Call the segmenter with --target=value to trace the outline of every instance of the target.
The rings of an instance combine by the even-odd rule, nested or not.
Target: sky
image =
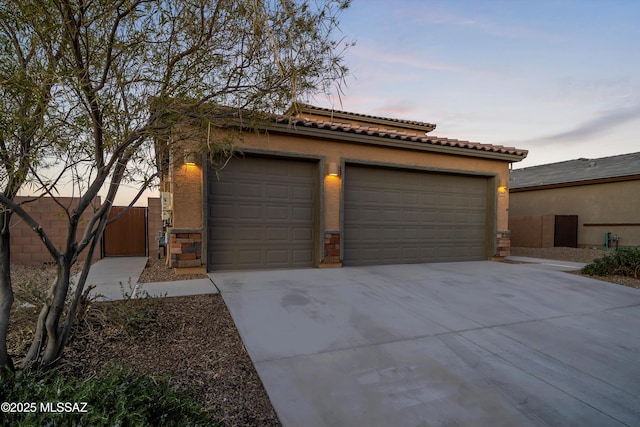
[[[640,151],[640,0],[571,1],[531,0],[479,0],[467,1],[445,0],[353,0],[351,7],[341,15],[341,31],[346,41],[356,41],[345,53],[345,61],[350,70],[342,96],[319,96],[309,101],[315,105],[358,113],[436,123],[437,127],[431,135],[530,150],[527,158],[512,165],[517,168],[580,158],[595,158]]]
[[[640,0],[352,0],[351,7],[340,15],[340,26],[345,43],[356,42],[343,55],[350,72],[341,97],[320,95],[308,101],[314,105],[357,113],[435,123],[437,127],[430,135],[526,149],[530,152],[524,160],[513,164],[513,169],[580,158],[597,158],[640,151]],[[134,187],[122,186],[115,204],[127,205],[136,192]],[[146,205],[147,197],[158,197],[158,191],[146,192],[138,204]]]

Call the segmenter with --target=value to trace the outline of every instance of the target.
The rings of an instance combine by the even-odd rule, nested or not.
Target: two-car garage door
[[[482,177],[347,165],[344,178],[344,252],[343,257],[345,265],[363,265],[474,260],[486,259],[487,195],[487,177]]]
[[[364,265],[472,260],[485,259],[488,217],[487,178],[482,177],[406,170],[348,164],[344,169],[342,202],[343,246],[342,258],[345,265]],[[313,267],[320,261],[322,244],[318,240],[320,225],[320,174],[318,162],[264,157],[245,157],[231,160],[218,180],[213,172],[208,175],[208,229],[207,244],[208,266],[210,270],[293,268]]]

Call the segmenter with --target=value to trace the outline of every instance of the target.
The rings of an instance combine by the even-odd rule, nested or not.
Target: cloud
[[[394,117],[398,118],[407,119],[417,114],[413,101],[403,100],[397,100],[399,101],[391,102],[387,101],[382,105],[378,107],[373,109],[374,114],[377,115],[387,117]]]
[[[416,25],[423,25],[449,27],[458,27],[459,29],[472,31],[477,35],[488,35],[506,39],[525,40],[536,40],[550,42],[556,42],[561,39],[560,35],[543,29],[532,20],[527,21],[520,21],[517,25],[512,23],[515,15],[519,14],[522,9],[522,5],[492,4],[474,3],[462,5],[444,2],[441,6],[435,6],[429,3],[423,2],[418,10],[415,4],[402,10],[402,15],[408,22],[412,22]]]
[[[605,133],[623,124],[636,120],[640,120],[640,104],[633,107],[608,111],[599,116],[580,125],[571,130],[529,140],[529,142],[534,142],[538,145],[546,145],[561,142],[565,143],[578,142],[582,141],[586,138],[590,138],[597,135]]]
[[[454,64],[432,60],[421,57],[419,53],[408,54],[404,54],[382,49],[379,47],[375,47],[362,43],[353,48],[350,54],[362,60],[363,63],[373,71],[378,73],[382,72],[376,67],[371,65],[371,61],[392,65],[395,67],[411,67],[425,70],[429,70],[453,72],[478,72],[478,70]]]

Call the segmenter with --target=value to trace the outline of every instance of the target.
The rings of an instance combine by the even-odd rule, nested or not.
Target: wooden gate
[[[578,215],[555,215],[554,247],[570,247],[577,248],[578,219]]]
[[[132,207],[118,219],[106,226],[103,237],[103,256],[107,257],[116,256],[147,256],[147,207]],[[108,218],[111,219],[117,216],[127,209],[126,207],[112,207]]]

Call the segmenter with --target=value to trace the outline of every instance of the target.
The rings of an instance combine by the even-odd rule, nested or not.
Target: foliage
[[[55,262],[57,277],[38,316],[33,342],[21,365],[53,365],[60,359],[80,302],[93,255],[121,185],[131,185],[139,190],[137,198],[164,170],[155,162],[183,149],[181,143],[200,140],[209,157],[223,162],[231,154],[229,138],[212,139],[214,128],[227,120],[243,120],[243,111],[283,112],[290,103],[340,86],[347,72],[341,56],[348,44],[336,36],[339,13],[349,5],[349,0],[98,0],[89,2],[70,0],[25,0],[18,2],[0,2],[0,365],[12,366],[5,344],[13,295],[10,278],[9,221],[14,214],[32,228]],[[15,198],[19,191],[52,197],[63,211],[68,223],[63,246],[55,245],[46,227],[42,227]],[[86,259],[74,291],[70,285],[71,270],[82,254]],[[77,197],[77,203],[68,207],[57,197],[64,192]],[[72,292],[71,303],[64,306]]]
[[[120,328],[126,332],[134,332],[145,328],[155,323],[158,311],[161,306],[161,298],[153,297],[145,290],[132,289],[130,281],[129,284],[129,291],[126,290],[121,282],[122,299],[115,301],[104,307],[105,315],[111,325]]]
[[[0,386],[0,394],[2,402],[35,403],[35,412],[11,413],[4,411],[0,414],[0,425],[21,426],[47,425],[68,426],[208,426],[213,424],[196,402],[180,393],[172,387],[168,377],[136,374],[131,369],[113,365],[100,376],[87,379],[68,376],[56,370],[52,370],[46,373],[26,370],[18,373],[7,371]],[[57,406],[58,402],[79,403],[78,409],[82,409],[82,402],[86,403],[85,412],[71,412],[49,413],[41,411],[40,404],[52,403]]]
[[[55,279],[55,267],[49,265],[31,266],[13,265],[11,271],[14,295],[15,296],[14,309],[17,309],[24,304],[39,306],[46,302],[48,289],[50,285]]]
[[[634,248],[622,248],[616,251],[611,252],[601,258],[595,260],[582,269],[582,273],[589,275],[607,276],[612,275],[620,275],[640,279],[640,247]]]

